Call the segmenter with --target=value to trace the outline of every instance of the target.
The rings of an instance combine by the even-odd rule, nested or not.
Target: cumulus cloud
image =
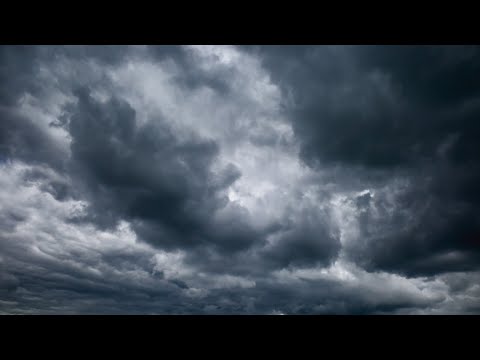
[[[343,47],[270,47],[248,50],[261,54],[274,79],[293,99],[293,105],[289,108],[293,128],[300,143],[302,161],[316,169],[335,168],[337,183],[344,183],[343,174],[355,173],[357,180],[347,180],[337,197],[337,203],[349,217],[348,225],[342,220],[343,225],[354,238],[352,256],[371,270],[380,269],[401,272],[409,275],[478,269],[478,244],[474,239],[478,237],[480,227],[478,192],[475,186],[479,179],[478,158],[478,88],[475,83],[479,52],[477,47],[441,46],[347,46]],[[369,190],[368,195],[358,198],[360,191]]]
[[[479,313],[479,222],[477,122],[477,47],[160,46],[4,46],[0,47],[0,249],[0,313],[14,313],[160,313],[251,314]]]

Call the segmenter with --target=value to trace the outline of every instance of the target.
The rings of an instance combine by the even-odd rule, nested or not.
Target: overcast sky
[[[0,314],[479,314],[480,304],[480,48],[462,46],[0,46]]]

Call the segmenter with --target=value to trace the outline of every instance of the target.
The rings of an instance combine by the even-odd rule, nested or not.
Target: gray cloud
[[[351,47],[283,46],[279,47],[97,46],[1,46],[0,51],[0,239],[0,313],[152,313],[253,314],[478,313],[479,216],[477,117],[477,47]]]
[[[308,165],[315,168],[334,166],[355,169],[362,180],[356,191],[387,186],[386,190],[358,207],[360,228],[359,240],[351,252],[354,258],[372,270],[381,269],[409,274],[433,274],[445,271],[462,271],[478,269],[478,245],[474,239],[480,232],[478,192],[473,184],[479,182],[478,161],[478,101],[479,89],[476,83],[479,51],[477,47],[437,46],[355,46],[349,47],[263,47],[255,50],[263,55],[265,65],[285,91],[292,93],[293,104],[290,108],[293,127],[301,143],[301,157]],[[394,189],[385,184],[392,183],[402,178],[407,182],[404,188],[393,194]],[[386,198],[395,200],[385,207]],[[372,216],[372,207],[381,214]]]

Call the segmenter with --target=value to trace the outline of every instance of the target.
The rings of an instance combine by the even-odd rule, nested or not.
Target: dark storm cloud
[[[298,219],[292,219],[289,224],[287,219],[285,219],[286,224],[277,233],[277,239],[274,244],[265,248],[261,252],[265,264],[271,262],[274,268],[298,267],[319,266],[328,266],[337,258],[340,248],[340,243],[338,240],[338,234],[332,234],[330,228],[327,223],[322,223],[328,218],[326,213],[319,216],[312,209],[308,209],[300,214]]]
[[[52,89],[40,75],[43,65],[62,59],[74,60],[80,63],[96,62],[101,66],[113,66],[137,57],[136,47],[120,46],[0,46],[0,53],[0,114],[2,118],[0,125],[0,155],[4,158],[18,158],[27,161],[34,161],[46,163],[58,169],[65,165],[58,149],[46,132],[39,125],[37,119],[29,118],[23,114],[18,113],[17,108],[22,98],[27,94],[40,99],[40,104]],[[182,69],[174,80],[189,88],[205,86],[224,93],[228,88],[225,84],[225,80],[215,78],[210,75],[194,71],[193,58],[180,46],[147,46],[145,54],[155,61],[171,61]],[[97,77],[86,74],[79,70],[75,79],[76,83],[72,83],[72,79],[66,78],[56,80],[55,87],[68,94],[73,93],[78,86],[96,85],[100,82],[104,84],[109,81],[104,77]],[[65,121],[64,117],[58,117],[50,126],[61,126]]]
[[[46,163],[57,168],[62,165],[61,155],[48,135],[38,124],[38,119],[33,119],[18,113],[17,108],[23,97],[28,94],[32,96],[42,98],[49,90],[45,82],[40,79],[39,75],[42,63],[51,61],[68,52],[68,48],[62,47],[20,46],[0,46],[0,84],[0,115],[2,119],[0,126],[0,154],[5,157]],[[76,49],[80,50],[80,47],[74,47],[70,49]]]
[[[181,297],[179,285],[160,279],[155,279],[154,283],[142,280],[132,282],[126,277],[119,277],[115,274],[107,271],[100,275],[88,273],[78,268],[72,267],[60,260],[48,260],[32,255],[12,258],[8,257],[11,250],[2,252],[8,262],[8,269],[3,269],[0,279],[0,293],[2,302],[9,303],[10,312],[20,314],[53,314],[60,313],[67,314],[138,313],[155,313],[159,307],[164,308],[166,312],[182,313],[181,306],[176,305],[174,299]],[[124,253],[114,256],[103,257],[98,259],[88,256],[81,258],[82,253],[73,254],[78,262],[85,267],[93,266],[101,260],[103,268],[110,266],[120,272],[127,273],[141,268],[138,264],[148,264],[148,259],[144,259],[141,254],[131,254],[127,259]],[[7,306],[0,304],[0,311]],[[30,270],[25,272],[25,266]]]
[[[375,167],[388,167],[405,164],[420,158],[431,158],[448,137],[455,134],[466,137],[455,143],[451,151],[453,155],[462,148],[465,156],[472,156],[475,149],[467,150],[479,130],[475,117],[478,109],[473,101],[468,108],[468,101],[474,100],[479,91],[476,79],[480,53],[477,47],[378,46],[340,47],[306,47],[298,46],[288,47],[280,46],[257,49],[264,57],[264,63],[272,72],[273,78],[285,87],[291,89],[296,106],[293,107],[293,124],[297,133],[303,140],[303,154],[306,161],[344,162]]]
[[[351,255],[371,269],[384,269],[410,274],[431,274],[444,271],[462,271],[478,268],[480,248],[476,239],[480,233],[480,193],[476,184],[480,183],[480,170],[478,163],[480,126],[478,121],[480,86],[478,81],[480,61],[480,48],[471,46],[399,46],[307,47],[265,47],[253,49],[263,56],[264,64],[271,72],[272,76],[294,100],[290,110],[293,127],[301,143],[301,157],[312,167],[323,166],[358,167],[358,174],[382,174],[381,178],[388,182],[401,174],[410,178],[409,186],[399,195],[392,216],[382,206],[382,198],[359,199],[358,208],[368,207],[360,216],[363,251],[354,250]],[[371,216],[370,201],[380,208],[383,215],[382,221]],[[374,184],[366,179],[362,185],[367,188]]]
[[[393,210],[385,201],[386,194],[376,194],[375,198],[368,199],[368,204],[359,207],[360,233],[361,241],[349,250],[350,255],[369,270],[382,269],[404,273],[411,276],[420,274],[429,275],[452,271],[467,271],[478,268],[480,257],[477,240],[478,228],[478,219],[475,209],[466,205],[461,205],[434,198],[423,193],[418,188],[414,191],[408,191],[397,196]],[[380,219],[376,218],[373,214],[373,208],[385,215]]]
[[[475,47],[324,47],[312,46],[250,47],[198,54],[191,49],[177,46],[1,46],[0,51],[0,301],[0,313],[279,313],[296,314],[353,313],[478,312],[478,270],[480,262],[480,191],[478,104],[479,50]],[[291,174],[307,167],[296,167],[298,140],[300,157],[313,173]],[[175,95],[163,102],[156,99],[171,93]],[[188,131],[178,125],[187,117]],[[283,116],[295,135],[279,119]],[[265,190],[273,178],[274,190]],[[344,237],[357,232],[355,241]],[[282,91],[278,103],[276,84]],[[244,168],[228,162],[236,159]],[[240,188],[234,186],[249,176]],[[140,85],[130,80],[139,77]]]
[[[205,228],[206,215],[222,204],[224,200],[215,198],[215,192],[228,186],[240,176],[240,171],[231,165],[215,178],[209,173],[209,167],[219,150],[214,142],[194,138],[181,144],[162,119],[150,119],[150,123],[138,130],[135,126],[135,112],[124,100],[113,98],[109,103],[102,106],[90,97],[88,89],[64,82],[58,85],[78,98],[78,104],[67,106],[60,118],[49,125],[53,126],[66,127],[73,139],[71,147],[73,162],[67,165],[70,170],[77,171],[75,178],[80,180],[78,187],[86,180],[95,212],[94,216],[97,223],[114,224],[123,216],[143,220],[138,229],[150,236],[152,241],[191,242],[193,234]],[[58,169],[65,164],[55,145],[45,132],[33,120],[14,112],[12,105],[28,92],[34,95],[40,95],[48,90],[38,78],[37,74],[42,63],[61,58],[98,62],[110,66],[126,60],[132,52],[131,48],[119,46],[16,47],[2,47],[2,78],[7,86],[2,86],[2,119],[0,136],[2,155],[6,158],[17,158],[28,162],[36,161],[45,163]],[[150,46],[146,52],[159,61],[169,60],[186,69],[184,78],[175,80],[190,87],[202,85],[218,87],[213,80],[191,70],[191,60],[180,46]],[[220,246],[243,247],[253,235],[246,225],[234,232],[220,229],[214,231],[222,233],[226,236],[218,236],[213,233],[203,237],[216,238]],[[59,184],[49,184],[49,191],[62,198],[67,191],[66,187]],[[153,222],[147,232],[143,231],[145,226],[144,222]],[[166,233],[166,238],[162,240],[161,232]],[[157,232],[151,230],[158,227],[162,230]]]
[[[150,119],[146,125],[136,126],[135,112],[127,102],[114,98],[102,105],[91,97],[87,88],[76,91],[78,102],[68,110],[68,129],[71,136],[72,165],[75,176],[85,181],[93,206],[91,215],[99,225],[113,225],[119,220],[125,218],[133,220],[139,233],[146,239],[159,245],[172,248],[212,243],[221,248],[236,250],[249,245],[258,236],[242,218],[240,213],[227,225],[210,223],[209,214],[225,205],[227,200],[217,195],[218,191],[231,185],[242,174],[232,165],[228,166],[217,176],[209,170],[218,152],[218,146],[213,142],[199,138],[192,134],[186,142],[178,139],[162,118]]]
[[[41,50],[37,47],[29,46],[0,46],[0,81],[2,84],[0,91],[0,102],[3,106],[10,105],[16,101],[19,95],[27,89],[34,92],[39,90],[40,84],[33,84],[33,80],[37,63],[36,62],[38,54]]]
[[[0,155],[4,158],[17,158],[29,161],[47,162],[58,166],[61,160],[58,155],[58,151],[47,135],[38,125],[35,121],[16,111],[16,106],[22,97],[27,91],[32,94],[41,94],[45,91],[44,84],[36,79],[39,66],[39,59],[44,52],[41,47],[27,46],[0,46],[0,53],[0,105]]]
[[[10,109],[3,107],[0,111],[2,118],[0,125],[0,155],[5,158],[17,158],[27,161],[45,163],[57,167],[61,167],[62,160],[57,147],[39,126],[26,117],[19,114],[13,113]]]
[[[480,68],[480,49],[475,46],[374,46],[369,47],[359,47],[358,52],[358,65],[366,70],[379,69],[391,75],[397,83],[404,95],[420,106],[447,108],[475,98],[480,95],[478,84],[480,78],[478,72]]]
[[[19,100],[21,96],[28,92],[34,95],[43,95],[47,90],[45,82],[41,81],[39,74],[43,64],[63,58],[72,58],[79,61],[89,61],[93,60],[105,65],[112,65],[121,62],[131,50],[130,47],[122,46],[18,46],[6,46],[4,45],[0,47],[0,81],[3,85],[0,89],[0,103],[5,106],[12,105]]]

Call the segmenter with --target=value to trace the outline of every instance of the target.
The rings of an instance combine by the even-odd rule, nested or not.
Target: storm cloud
[[[479,145],[480,88],[479,81],[480,48],[468,46],[0,46],[0,314],[88,314],[92,313],[183,314],[414,314],[475,313],[480,312],[480,176]]]

